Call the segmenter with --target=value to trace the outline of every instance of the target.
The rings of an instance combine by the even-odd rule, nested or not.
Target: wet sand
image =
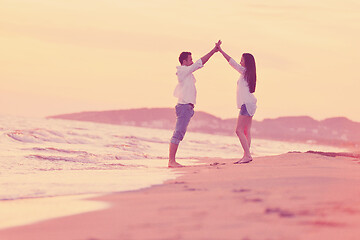
[[[200,166],[190,166],[176,170],[185,174],[175,180],[169,181],[164,184],[141,190],[106,195],[94,199],[110,204],[109,208],[102,210],[49,220],[28,225],[0,230],[0,240],[49,240],[72,239],[80,240],[141,239],[168,240],[187,239],[196,240],[229,239],[252,240],[265,239],[270,240],[287,239],[291,240],[304,239],[308,240],[333,239],[358,239],[360,232],[360,159],[346,156],[326,156],[314,153],[288,153],[281,155],[255,158],[250,164],[233,165],[235,159],[205,158],[201,160],[204,164]]]

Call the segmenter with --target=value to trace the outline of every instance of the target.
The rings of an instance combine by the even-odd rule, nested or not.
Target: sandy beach
[[[72,239],[76,240],[145,239],[165,239],[169,240],[186,239],[238,239],[242,240],[275,239],[295,240],[300,239],[347,239],[358,239],[360,232],[360,159],[348,157],[332,157],[309,153],[289,153],[281,155],[255,158],[250,164],[232,165],[234,159],[204,158],[200,160],[204,165],[190,166],[175,170],[184,174],[180,177],[164,184],[141,190],[111,194],[93,199],[111,204],[107,209],[58,218],[23,226],[0,230],[0,240],[57,240]]]
[[[182,0],[164,1],[90,1],[0,0],[1,81],[0,94],[0,240],[360,240],[360,112],[358,107],[360,83],[357,70],[360,57],[360,1],[350,0],[339,1],[311,0],[283,1],[186,1]],[[252,162],[245,164],[233,164],[242,157]],[[177,166],[175,160],[186,167],[168,168]]]

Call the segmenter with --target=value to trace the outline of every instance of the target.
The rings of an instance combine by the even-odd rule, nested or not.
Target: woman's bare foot
[[[180,164],[175,161],[169,161],[168,166],[170,168],[175,168],[184,167],[184,166]]]
[[[242,160],[246,157],[244,155],[241,159],[235,162],[234,163],[234,164],[238,164],[242,161],[244,161]]]
[[[236,164],[243,164],[248,163],[252,161],[252,157],[246,156],[243,157],[243,158],[236,162],[233,163]]]

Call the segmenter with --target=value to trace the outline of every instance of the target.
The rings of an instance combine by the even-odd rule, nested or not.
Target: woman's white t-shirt
[[[244,75],[246,68],[237,63],[232,57],[229,61],[229,64],[236,70],[241,74],[240,77],[237,82],[237,107],[240,109],[243,104],[245,104],[247,111],[252,117],[255,113],[257,107],[256,102],[257,104],[257,100],[253,93],[250,93],[249,87],[247,82],[244,77]]]

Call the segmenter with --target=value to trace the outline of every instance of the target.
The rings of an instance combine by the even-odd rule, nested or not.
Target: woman
[[[253,93],[255,92],[256,82],[256,69],[255,60],[253,56],[247,52],[242,55],[240,65],[221,49],[221,40],[217,44],[218,49],[231,66],[241,74],[239,79],[237,83],[237,105],[240,110],[237,123],[236,133],[244,150],[244,156],[238,161],[233,164],[239,164],[248,163],[252,161],[252,157],[250,151],[251,140],[251,136],[250,132],[252,121],[252,117],[254,116],[256,109],[256,104],[257,100]]]

